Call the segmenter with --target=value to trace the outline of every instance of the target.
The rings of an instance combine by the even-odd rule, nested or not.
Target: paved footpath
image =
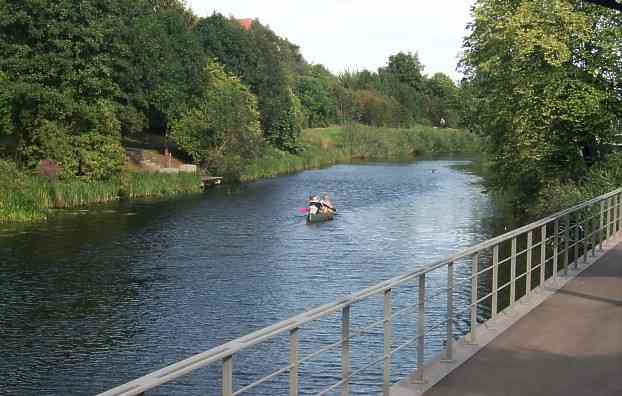
[[[426,392],[425,396],[622,396],[622,242],[614,247],[595,263],[503,333],[475,355]]]

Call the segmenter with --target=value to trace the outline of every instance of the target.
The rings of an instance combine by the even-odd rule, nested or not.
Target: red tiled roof
[[[251,29],[253,21],[251,18],[247,18],[245,19],[239,19],[238,22],[241,26],[243,29],[248,31]]]

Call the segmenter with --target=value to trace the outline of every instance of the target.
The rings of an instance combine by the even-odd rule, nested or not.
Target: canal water
[[[203,194],[167,201],[137,201],[58,213],[45,224],[0,227],[0,395],[92,395],[268,325],[405,272],[411,271],[492,236],[509,224],[482,185],[482,178],[473,171],[468,160],[423,160],[415,163],[344,165],[233,187],[221,186]],[[234,368],[236,389],[287,362],[287,339],[282,337],[235,357]],[[339,350],[325,354],[301,369],[301,394],[313,394],[339,380]],[[219,394],[220,365],[200,370],[148,394],[153,395]],[[329,193],[339,212],[333,222],[308,226],[299,211],[310,193]],[[338,340],[340,314],[310,325],[301,332],[301,354]],[[352,346],[353,368],[364,365],[367,356],[382,351],[382,327],[363,334]],[[354,394],[377,394],[382,377],[380,364],[352,378]],[[353,328],[360,328],[382,317],[382,298],[352,308]],[[416,361],[414,344],[395,354],[392,367],[393,381],[411,371]],[[416,328],[413,314],[395,321],[395,342],[412,337]],[[274,395],[285,393],[286,374],[248,394]],[[442,349],[442,337],[431,332],[428,355]],[[430,297],[429,310],[440,318],[445,308]],[[413,301],[406,286],[401,300],[396,307]],[[466,326],[457,321],[457,333],[466,332]]]

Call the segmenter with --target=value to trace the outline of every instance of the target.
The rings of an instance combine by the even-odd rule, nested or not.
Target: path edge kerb
[[[595,256],[588,258],[587,263],[579,263],[578,268],[568,268],[568,273],[559,272],[557,278],[549,278],[542,287],[534,288],[529,296],[524,296],[518,300],[509,308],[499,313],[497,317],[479,325],[476,329],[477,335],[477,344],[468,343],[469,332],[454,344],[454,353],[453,360],[449,362],[443,360],[441,353],[423,368],[424,372],[425,382],[421,383],[414,382],[418,371],[412,373],[392,386],[390,392],[390,396],[420,396],[483,349],[496,338],[502,334],[522,318],[545,301],[568,283],[590,267],[622,241],[622,236],[616,236],[607,241],[603,241],[603,249],[597,252]]]

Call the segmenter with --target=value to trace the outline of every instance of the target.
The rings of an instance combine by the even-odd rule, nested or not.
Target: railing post
[[[540,282],[539,286],[541,289],[544,287],[546,267],[546,254],[547,232],[547,226],[546,224],[541,227],[541,254],[540,277]]]
[[[568,275],[569,259],[569,238],[570,218],[568,213],[567,215],[566,213],[564,222],[565,226],[564,233],[564,256],[563,261],[564,275],[566,276]]]
[[[584,208],[583,211],[584,215],[583,226],[583,236],[582,240],[583,250],[583,261],[585,265],[587,262],[588,255],[589,251],[588,246],[589,248],[588,227],[588,222],[590,213],[589,208]]]
[[[608,230],[609,234],[608,233],[608,238],[612,238],[614,236],[615,232],[615,205],[616,205],[615,201],[617,196],[615,195],[609,198],[609,208],[608,212],[609,216],[608,220],[609,220]]]
[[[575,230],[573,256],[574,256],[574,269],[578,269],[579,255],[579,246],[581,237],[580,236],[580,226],[581,228],[579,212],[575,212]]]
[[[590,212],[590,228],[592,240],[592,257],[596,257],[596,245],[598,245],[597,240],[598,238],[598,234],[595,223],[596,223],[596,220],[592,214]],[[590,204],[590,209],[594,210]]]
[[[516,237],[511,239],[511,251],[510,264],[511,268],[510,281],[510,302],[509,306],[513,305],[516,299],[516,264],[517,242]]]
[[[532,255],[533,235],[531,229],[527,235],[527,246],[526,279],[526,290],[525,294],[528,298],[531,292],[532,274]]]
[[[384,356],[383,379],[383,396],[389,396],[391,383],[390,380],[391,355],[392,341],[392,331],[391,322],[392,310],[391,289],[389,289],[384,292]]]
[[[610,238],[611,217],[611,207],[612,199],[611,197],[607,199],[606,204],[606,224],[607,222],[606,229],[605,239],[607,243],[608,242]]]
[[[601,200],[600,205],[600,224],[598,232],[599,248],[600,251],[604,250],[603,249],[603,242],[604,212],[604,200]]]
[[[289,363],[291,367],[289,374],[289,396],[298,396],[299,391],[298,376],[299,363],[298,360],[299,328],[295,328],[290,330],[289,337]]]
[[[620,209],[621,193],[617,193],[619,194],[616,194],[616,201],[615,220],[615,231],[616,237],[619,233],[620,229]]]
[[[556,218],[554,224],[554,240],[553,251],[554,249],[553,256],[553,274],[552,276],[554,281],[557,281],[558,264],[559,246],[559,218]]]
[[[616,233],[619,234],[621,227],[620,221],[622,216],[621,207],[622,193],[620,193],[616,196],[617,198],[617,206],[616,204],[617,211],[616,220],[617,218],[616,225]]]
[[[479,252],[474,254],[472,258],[472,268],[471,291],[471,299],[470,322],[470,343],[475,344],[477,340],[476,328],[477,328],[478,287],[479,260]]]
[[[341,396],[349,396],[349,391],[350,359],[350,345],[349,341],[350,333],[350,304],[342,309],[342,331],[341,338],[342,352],[341,356],[342,374],[342,382]]]
[[[415,380],[416,383],[424,383],[425,381],[424,377],[425,341],[425,308],[426,288],[425,290],[426,276],[424,272],[423,274],[419,275],[418,290],[418,310],[417,333],[417,374]]]
[[[617,231],[616,226],[617,228],[617,205],[618,195],[616,194],[611,198],[612,200],[612,207],[611,222],[612,220],[611,229],[611,238],[615,238]]]
[[[223,374],[222,392],[223,396],[233,396],[233,356],[231,355],[224,358],[223,361],[222,376]]]
[[[492,283],[492,296],[491,319],[493,319],[497,316],[498,302],[498,297],[497,293],[498,285],[498,272],[499,250],[499,245],[495,245],[493,248],[493,261],[492,266],[493,264],[492,272],[493,270]]]
[[[454,277],[454,263],[449,261],[448,266],[447,299],[447,315],[446,338],[446,351],[444,361],[447,362],[453,362],[453,314],[454,310],[453,303]]]
[[[618,229],[619,213],[619,205],[620,195],[619,193],[614,196],[614,201],[613,222],[613,238],[617,238],[619,227]]]
[[[611,223],[612,221],[611,228],[611,238],[615,238],[616,233],[617,221],[617,203],[618,195],[616,194],[611,198],[612,200],[612,206],[611,211],[612,209],[611,218]]]

